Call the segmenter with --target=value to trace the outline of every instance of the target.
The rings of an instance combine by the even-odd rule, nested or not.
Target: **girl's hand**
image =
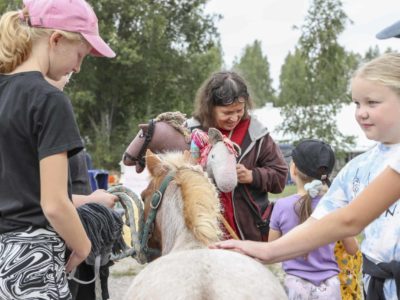
[[[91,249],[91,244],[89,241],[89,244],[83,249],[80,252],[76,251],[72,251],[69,257],[65,267],[66,268],[66,272],[69,273],[75,268],[82,262],[84,261],[89,254]]]
[[[247,169],[243,164],[237,164],[236,167],[238,182],[244,184],[249,184],[253,182],[253,179],[252,170]]]
[[[209,246],[210,249],[220,249],[231,250],[245,255],[249,255],[246,250],[246,241],[237,240],[233,239],[229,239],[231,240],[227,240],[219,242],[218,242]]]
[[[267,262],[271,259],[268,255],[269,252],[267,248],[268,246],[266,242],[258,242],[246,240],[236,240],[230,239],[232,240],[221,241],[209,246],[210,249],[222,249],[231,250],[251,257],[257,259]]]
[[[107,192],[107,191],[102,189],[98,189],[88,196],[91,198],[89,202],[93,202],[96,203],[101,204],[109,208],[113,208],[115,204],[118,200],[118,198],[117,196]]]

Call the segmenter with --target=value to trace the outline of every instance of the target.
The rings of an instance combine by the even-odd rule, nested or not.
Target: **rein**
[[[160,251],[158,249],[148,248],[148,242],[154,229],[154,224],[157,212],[162,200],[164,194],[167,188],[170,183],[174,178],[175,173],[169,173],[163,180],[159,189],[154,192],[150,204],[150,211],[147,217],[146,221],[144,225],[142,237],[141,242],[140,252],[145,254],[148,258],[151,255],[159,255]]]
[[[130,160],[135,162],[137,161],[139,165],[144,169],[146,164],[145,159],[145,153],[148,147],[148,146],[152,139],[154,133],[155,125],[156,121],[154,119],[150,119],[148,123],[148,127],[147,131],[144,135],[145,139],[141,148],[136,158],[132,156],[126,152],[124,153],[124,157],[128,158]]]

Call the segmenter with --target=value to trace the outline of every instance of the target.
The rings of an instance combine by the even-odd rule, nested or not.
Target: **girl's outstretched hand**
[[[229,240],[227,240],[215,243],[216,244],[209,245],[209,248],[212,249],[221,249],[232,250],[243,254],[247,254],[241,249],[241,243],[245,242],[243,241],[231,239]]]
[[[264,261],[270,263],[273,257],[269,254],[272,250],[268,248],[270,243],[262,242],[251,241],[231,240],[228,240],[219,242],[209,246],[210,249],[221,249],[232,250]]]

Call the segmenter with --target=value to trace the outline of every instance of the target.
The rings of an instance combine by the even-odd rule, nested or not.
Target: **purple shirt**
[[[289,260],[283,262],[283,268],[286,273],[296,276],[309,281],[316,285],[320,285],[320,283],[333,276],[335,276],[339,273],[339,269],[333,253],[334,243],[321,247],[307,254],[307,258],[301,257]],[[296,213],[293,205],[299,200],[300,196],[296,194],[278,200],[275,204],[273,210],[270,223],[270,229],[279,231],[284,235],[299,224],[299,218]],[[314,209],[321,197],[317,197],[312,200],[312,208]]]

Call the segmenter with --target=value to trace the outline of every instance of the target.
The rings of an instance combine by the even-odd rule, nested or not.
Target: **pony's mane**
[[[199,165],[194,166],[186,161],[182,153],[176,152],[171,152],[160,155],[164,165],[171,171],[175,171],[175,181],[180,188],[183,200],[184,219],[187,226],[193,233],[196,239],[206,245],[213,243],[221,239],[222,233],[219,222],[220,218],[220,203],[216,188],[206,174]]]
[[[176,112],[165,112],[158,115],[155,119],[156,122],[164,122],[168,124],[182,134],[185,138],[186,139],[190,137],[190,130],[186,127],[184,125],[186,121],[186,115],[178,111],[174,111]]]

